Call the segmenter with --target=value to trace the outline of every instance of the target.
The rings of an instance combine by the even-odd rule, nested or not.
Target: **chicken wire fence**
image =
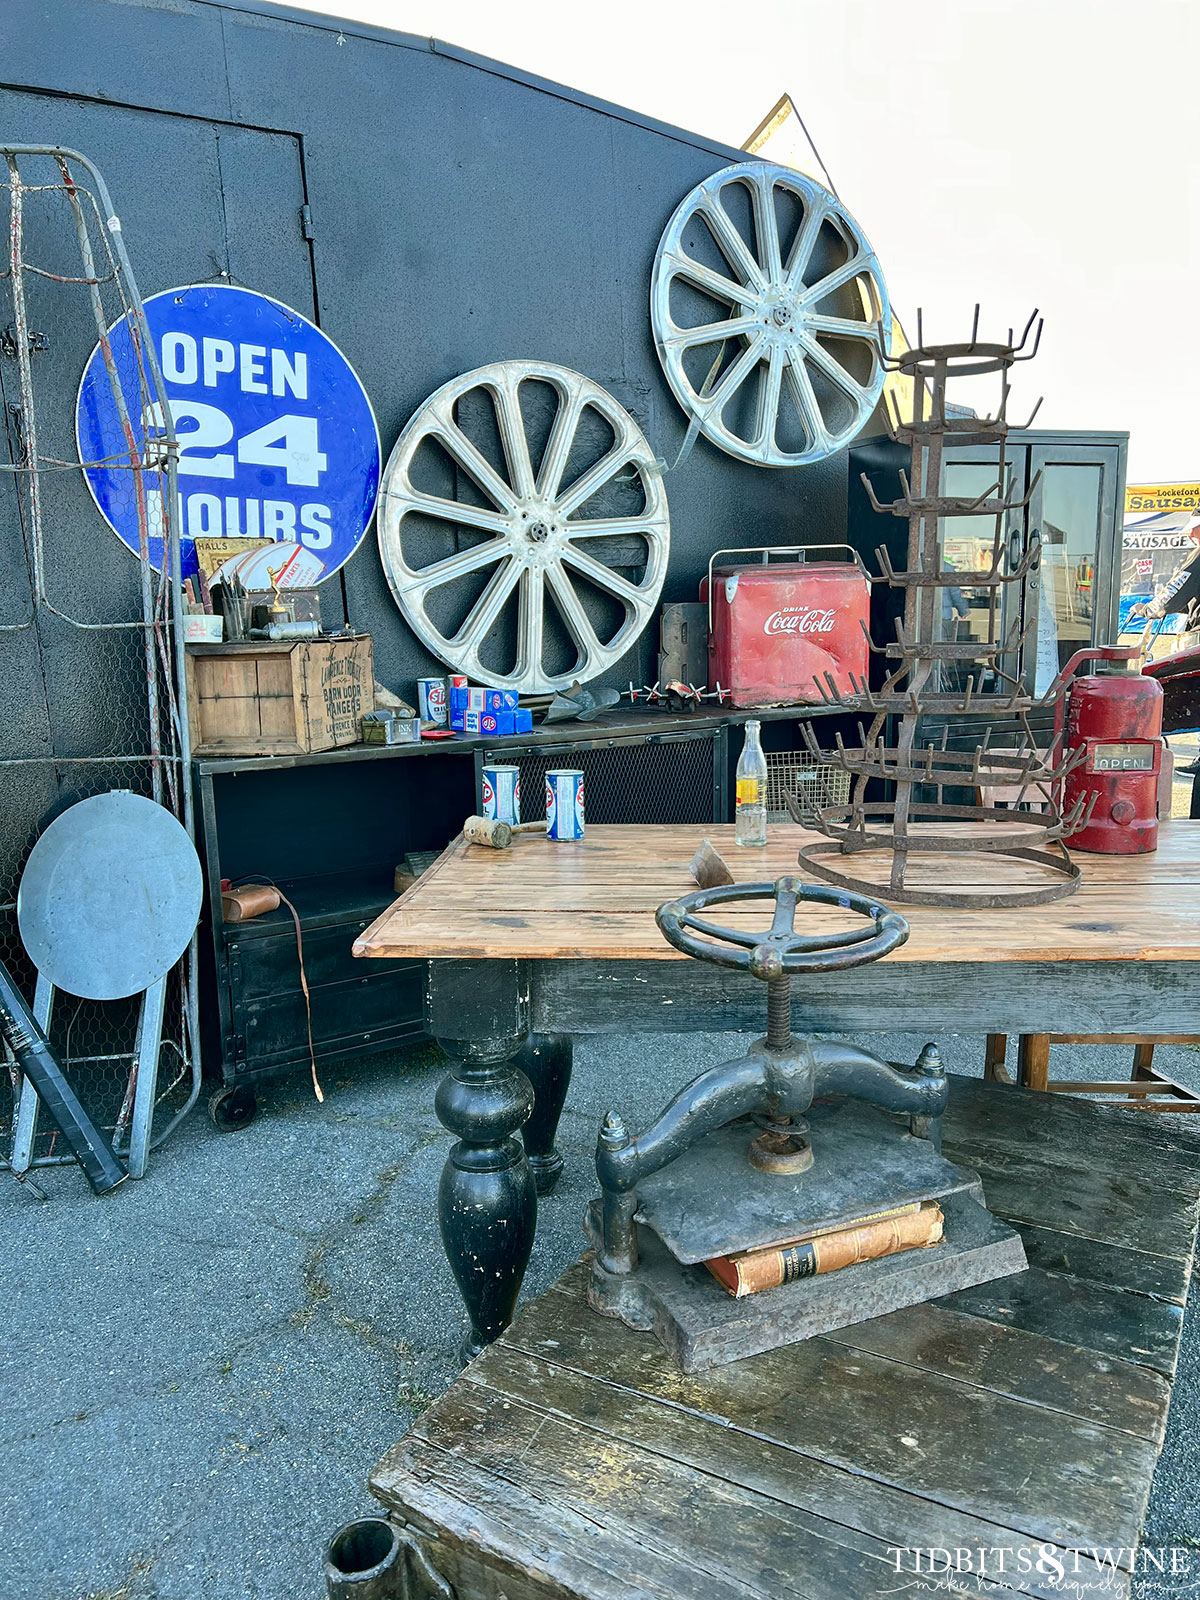
[[[160,801],[193,832],[181,622],[175,440],[162,382],[116,216],[101,175],[83,155],[55,148],[0,146],[0,220],[7,246],[0,274],[0,654],[0,956],[30,1001],[36,980],[17,926],[17,896],[23,868],[38,837],[69,805],[120,788]],[[124,1144],[132,1100],[138,997],[104,1003],[59,993],[49,1034],[72,1085],[95,1120]],[[199,1078],[195,939],[170,977],[159,1067],[161,1101],[174,1112],[153,1141],[160,1144],[199,1095]],[[82,459],[72,407],[65,403],[97,348],[89,397],[105,452]],[[0,1080],[0,1156],[9,1159],[19,1078],[13,1065]],[[116,527],[136,528],[136,548],[126,549],[100,519],[87,480],[102,481],[107,514]],[[33,1154],[35,1164],[60,1159],[54,1127],[43,1117]]]

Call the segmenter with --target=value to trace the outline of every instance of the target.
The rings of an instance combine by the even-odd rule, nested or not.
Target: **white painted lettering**
[[[833,631],[836,614],[835,610],[800,607],[774,611],[765,621],[762,632],[768,636],[816,633],[825,634]]]
[[[222,533],[221,503],[217,496],[205,493],[197,493],[187,496],[187,529],[188,537],[194,539],[198,537],[220,537]]]
[[[203,352],[203,384],[208,387],[216,387],[219,375],[233,371],[235,362],[235,352],[233,344],[226,340],[205,337],[202,342]]]
[[[242,392],[266,394],[268,390],[264,377],[264,364],[267,354],[266,347],[243,344],[239,346],[240,378]]]
[[[316,503],[306,503],[300,509],[301,541],[311,549],[327,549],[332,543],[332,530],[330,524],[331,511],[328,506]]]
[[[233,454],[221,451],[210,454],[197,454],[201,450],[212,450],[229,442],[233,434],[233,425],[226,413],[216,407],[201,402],[173,399],[170,403],[172,417],[176,427],[180,453],[178,467],[180,474],[232,479],[236,475]],[[180,422],[193,422],[195,428],[179,429]]]
[[[278,541],[294,542],[296,527],[296,507],[291,503],[272,500],[267,500],[262,503],[263,522],[262,527],[264,537]]]
[[[197,377],[197,348],[195,338],[183,333],[172,332],[163,335],[161,351],[163,374],[168,381],[186,384],[194,384]]]
[[[271,393],[276,396],[284,396],[289,390],[294,397],[307,399],[307,355],[303,352],[297,352],[293,363],[289,359],[285,351],[273,347],[270,352],[271,360]]]
[[[162,490],[147,488],[145,494],[149,538],[153,539],[166,537]]]

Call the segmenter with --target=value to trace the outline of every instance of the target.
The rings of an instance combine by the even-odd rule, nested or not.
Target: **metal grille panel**
[[[555,768],[575,768],[583,771],[585,790],[585,820],[594,824],[635,823],[651,824],[723,821],[723,786],[718,775],[723,763],[723,741],[720,730],[707,730],[698,734],[549,747],[497,748],[485,751],[483,763],[519,765],[524,820],[536,820],[543,815],[544,774]]]

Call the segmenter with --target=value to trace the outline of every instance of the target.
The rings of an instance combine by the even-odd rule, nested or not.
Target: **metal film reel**
[[[656,252],[651,291],[652,327],[663,370],[680,404],[710,441],[738,459],[766,466],[802,466],[824,459],[848,444],[863,428],[878,402],[885,379],[879,340],[890,336],[890,304],[880,267],[862,230],[831,193],[793,169],[751,161],[719,171],[688,194],[672,216]]]
[[[597,677],[626,654],[651,619],[665,578],[669,549],[669,518],[665,490],[653,450],[629,413],[595,381],[559,365],[513,359],[477,369],[446,383],[425,402],[401,433],[385,468],[378,526],[382,563],[395,600],[414,631],[431,652],[456,670],[486,683],[530,693],[545,693]]]

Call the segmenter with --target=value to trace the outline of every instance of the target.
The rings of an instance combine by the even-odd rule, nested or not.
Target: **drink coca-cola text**
[[[809,607],[796,607],[777,610],[769,615],[763,625],[763,633],[769,636],[815,633],[825,634],[833,631],[836,612],[832,609],[821,609]]]

